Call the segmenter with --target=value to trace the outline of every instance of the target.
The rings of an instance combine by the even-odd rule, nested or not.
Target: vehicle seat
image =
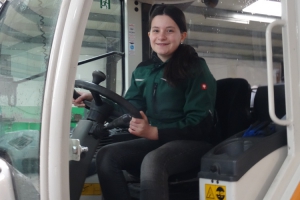
[[[254,103],[252,115],[253,116],[251,125],[245,130],[235,134],[212,149],[201,158],[201,171],[197,174],[200,181],[200,187],[201,197],[205,197],[205,184],[212,180],[216,180],[226,185],[226,190],[235,191],[229,196],[233,196],[237,199],[242,199],[246,195],[238,190],[246,185],[252,190],[249,193],[253,199],[263,199],[266,190],[271,184],[286,157],[287,146],[286,126],[281,126],[273,123],[269,116],[268,93],[268,86],[261,86],[257,88]],[[285,105],[284,84],[274,85],[275,112],[278,118],[282,118],[285,114]],[[253,178],[254,174],[261,178],[256,182]],[[266,168],[263,166],[272,166]]]
[[[250,101],[251,91],[249,83],[245,79],[237,78],[225,78],[217,81],[217,90],[215,110],[215,126],[213,144],[217,144],[236,133],[237,133],[249,127],[250,123]],[[198,173],[200,170],[198,167],[190,171],[174,175],[169,178],[170,200],[194,199],[199,199],[199,186]],[[139,192],[138,173],[134,172],[124,172],[124,174],[129,183],[128,185],[132,198],[139,199]],[[199,157],[199,165],[201,159]]]
[[[216,129],[216,137],[213,142],[217,144],[235,134],[249,127],[250,123],[251,123],[250,108],[251,89],[247,80],[240,78],[227,78],[225,79],[221,79],[217,81],[217,92],[215,109]]]
[[[259,86],[257,89],[254,99],[254,106],[252,114],[251,114],[253,119],[257,121],[271,121],[268,108],[269,108],[268,101],[268,87],[266,86]],[[280,118],[284,117],[286,113],[285,106],[285,91],[284,84],[277,84],[275,85],[274,86],[274,95],[275,113],[278,118]]]

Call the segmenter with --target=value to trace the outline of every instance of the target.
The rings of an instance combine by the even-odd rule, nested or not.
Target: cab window
[[[59,12],[60,0],[47,1],[35,0],[11,0],[1,4],[0,19],[0,101],[0,157],[5,159],[12,167],[12,169],[21,172],[14,174],[30,180],[37,192],[39,191],[39,150],[41,123],[41,115],[44,89],[48,64],[52,41]],[[16,184],[15,192],[19,193],[22,184]],[[18,195],[27,195],[23,193]]]

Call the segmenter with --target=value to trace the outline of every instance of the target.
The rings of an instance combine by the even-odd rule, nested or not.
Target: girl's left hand
[[[157,127],[155,127],[151,126],[148,122],[147,116],[145,115],[143,111],[140,111],[140,113],[142,117],[142,119],[134,118],[131,119],[129,128],[128,130],[131,134],[151,140],[158,140],[158,132]]]

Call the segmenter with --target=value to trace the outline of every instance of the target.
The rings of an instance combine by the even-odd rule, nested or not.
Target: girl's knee
[[[144,173],[151,174],[155,174],[160,173],[164,170],[163,168],[164,164],[164,160],[165,160],[162,155],[158,152],[157,151],[153,151],[149,153],[144,157],[141,167],[141,175]]]
[[[113,147],[110,147],[109,145],[101,148],[98,152],[96,156],[96,165],[98,170],[105,170],[105,167],[108,167],[112,165],[114,163],[112,163],[115,158]]]
[[[106,157],[109,153],[110,151],[109,152],[109,148],[110,147],[106,146],[101,148],[100,149],[97,153],[96,155],[96,159],[97,161],[101,160]]]

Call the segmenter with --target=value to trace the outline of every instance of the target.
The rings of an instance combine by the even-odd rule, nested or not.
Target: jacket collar
[[[168,63],[168,60],[165,62],[162,61],[158,56],[156,52],[152,52],[152,56],[151,60],[153,61],[155,69],[156,68],[162,66],[167,63]]]
[[[158,56],[156,52],[152,52],[152,60],[156,65],[156,63],[159,64],[163,64],[163,63],[159,57]]]

